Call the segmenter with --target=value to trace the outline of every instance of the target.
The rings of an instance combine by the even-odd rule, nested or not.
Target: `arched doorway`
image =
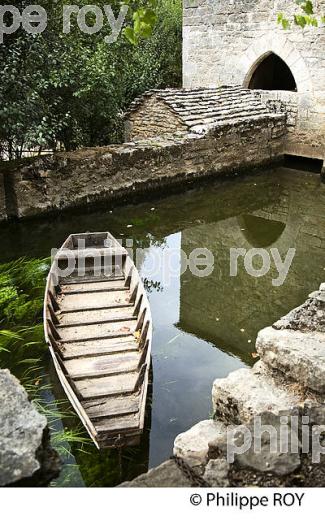
[[[248,88],[252,89],[271,90],[282,90],[297,92],[297,85],[294,77],[288,65],[276,54],[271,52],[260,61],[253,72],[248,84]]]

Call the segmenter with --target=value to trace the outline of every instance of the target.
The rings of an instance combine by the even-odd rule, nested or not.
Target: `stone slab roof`
[[[280,117],[274,110],[261,101],[261,94],[257,91],[234,86],[234,87],[203,88],[191,89],[175,89],[153,90],[148,91],[133,101],[126,113],[126,118],[139,109],[148,98],[154,97],[158,100],[164,102],[179,118],[181,122],[185,124],[190,132],[199,133],[205,133],[207,130],[216,126],[230,124],[242,121],[253,120],[259,119],[265,117]]]

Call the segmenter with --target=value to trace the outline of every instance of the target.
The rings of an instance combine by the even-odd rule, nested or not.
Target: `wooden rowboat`
[[[54,363],[55,369],[66,394],[97,448],[118,447],[138,444],[143,431],[150,364],[152,333],[152,319],[148,300],[138,272],[126,249],[109,233],[85,233],[69,236],[55,257],[47,281],[44,306],[44,321],[45,335]]]

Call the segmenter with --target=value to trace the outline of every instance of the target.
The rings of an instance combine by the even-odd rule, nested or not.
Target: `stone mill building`
[[[183,87],[187,89],[191,88],[239,85],[243,87],[262,91],[262,98],[280,100],[284,103],[287,109],[289,131],[285,148],[286,152],[301,156],[325,159],[325,26],[301,28],[293,25],[285,31],[277,22],[278,13],[283,13],[290,19],[299,9],[294,1],[286,0],[184,0],[183,33]],[[315,14],[325,14],[325,0],[314,0]]]
[[[276,22],[281,11],[290,21],[299,8],[294,0],[183,0],[183,85],[177,89],[151,90],[134,100],[125,116],[125,139],[123,144],[42,157],[21,165],[11,172],[0,172],[0,221],[9,218],[23,218],[101,200],[106,200],[150,188],[157,189],[161,187],[209,175],[224,176],[282,161],[285,154],[314,160],[325,182],[325,24],[302,28],[293,24],[286,30]],[[315,13],[318,18],[325,13],[325,0],[314,0]]]
[[[278,22],[278,14],[283,13],[290,21],[299,8],[293,0],[183,0],[183,89],[152,90],[133,102],[127,115],[126,130],[126,141],[138,140],[159,135],[183,134],[187,132],[202,133],[218,126],[236,124],[242,120],[254,120],[271,110],[285,113],[287,131],[283,143],[283,153],[324,161],[325,155],[325,25],[302,28],[292,24],[286,31]],[[315,13],[318,17],[325,12],[325,0],[314,0]]]

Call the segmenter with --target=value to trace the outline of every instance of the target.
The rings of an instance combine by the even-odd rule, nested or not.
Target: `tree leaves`
[[[123,2],[130,6],[123,32],[115,43],[107,44],[103,39],[112,32],[108,24],[97,34],[91,35],[83,34],[77,26],[76,17],[72,16],[70,34],[62,34],[62,9],[67,0],[59,0],[54,4],[48,0],[40,0],[43,6],[49,5],[48,27],[44,33],[35,37],[22,31],[7,36],[0,48],[0,158],[18,159],[24,151],[33,148],[47,150],[63,148],[69,150],[84,146],[98,146],[121,141],[123,133],[122,113],[133,99],[147,89],[179,85],[181,80],[181,23],[182,17],[181,0],[146,0],[114,0],[110,3],[116,16]],[[99,0],[95,5],[102,6],[108,3],[104,0]],[[83,0],[78,6],[89,4],[89,0]]]
[[[314,10],[312,1],[310,0],[296,0],[296,4],[299,5],[304,12],[305,14],[310,15],[314,14]]]
[[[278,24],[281,24],[284,30],[288,29],[290,27],[290,23],[288,19],[285,17],[283,13],[279,13],[277,19]]]
[[[325,23],[325,16],[321,15],[319,21],[315,15],[313,2],[310,0],[295,0],[295,3],[298,5],[302,12],[300,13],[295,13],[293,16],[293,23],[303,29],[307,26],[319,27],[319,23]],[[279,13],[277,18],[277,22],[282,25],[285,30],[291,28],[292,23],[283,13]]]
[[[138,44],[140,39],[146,39],[151,36],[157,21],[156,2],[155,0],[151,0],[149,3],[149,7],[142,7],[136,10],[133,14],[133,27],[129,26],[124,29],[123,33],[127,40],[134,45]]]
[[[129,26],[123,29],[123,33],[125,37],[131,44],[136,45],[138,41],[133,28]]]

